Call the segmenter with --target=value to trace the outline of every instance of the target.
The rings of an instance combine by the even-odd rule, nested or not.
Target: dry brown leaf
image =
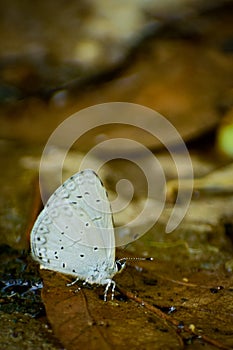
[[[178,349],[179,342],[176,336],[170,337],[170,341],[167,340],[168,329],[161,321],[151,318],[143,307],[138,307],[133,301],[117,301],[117,300],[105,302],[102,300],[103,292],[103,288],[99,287],[94,290],[83,288],[79,291],[75,292],[78,286],[66,287],[67,281],[58,274],[49,272],[44,270],[43,275],[44,285],[43,296],[48,318],[51,324],[55,334],[67,350],[78,349],[124,349],[126,344],[130,348],[141,348],[150,344],[155,349],[160,349],[169,343],[173,349]],[[166,336],[164,338],[164,332],[166,332]]]
[[[231,349],[233,345],[232,324],[233,310],[231,300],[232,289],[229,276],[221,272],[197,271],[194,275],[193,271],[180,272],[180,268],[173,266],[162,266],[157,262],[153,262],[148,265],[149,269],[145,271],[144,264],[135,267],[134,271],[126,271],[115,279],[126,289],[119,287],[120,292],[124,295],[123,299],[117,292],[114,301],[103,302],[103,290],[102,286],[89,289],[84,287],[76,293],[77,287],[66,287],[67,279],[59,274],[43,270],[43,277],[44,283],[43,296],[48,318],[57,337],[67,350],[87,348],[91,349],[123,349],[127,348],[144,349],[150,348],[157,349],[165,348],[182,349],[186,343],[194,344],[192,349],[197,349],[205,343],[205,349]],[[186,277],[182,281],[182,276]]]

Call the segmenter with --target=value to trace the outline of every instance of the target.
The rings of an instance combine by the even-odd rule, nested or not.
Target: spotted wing
[[[85,170],[70,177],[63,185],[59,187],[49,199],[43,210],[38,217],[31,232],[31,249],[33,258],[39,262],[45,268],[77,276],[84,279],[94,268],[102,268],[109,272],[113,269],[115,258],[115,241],[111,210],[106,191],[101,181],[95,173],[91,170]]]

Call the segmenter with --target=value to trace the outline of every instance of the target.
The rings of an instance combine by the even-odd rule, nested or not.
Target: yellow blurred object
[[[233,109],[231,109],[224,119],[218,131],[217,142],[217,148],[223,153],[227,156],[233,158]]]

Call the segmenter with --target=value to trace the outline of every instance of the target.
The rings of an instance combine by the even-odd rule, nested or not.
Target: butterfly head
[[[124,268],[126,264],[126,259],[120,259],[115,262],[116,263],[117,273],[123,272],[122,271]]]
[[[116,259],[115,265],[116,263],[117,273],[121,273],[125,266],[126,266],[126,262],[129,260],[141,260],[139,261],[144,260],[151,261],[154,259],[151,257],[145,258],[137,257],[133,258],[135,257],[128,257],[124,258],[121,259],[117,260]]]

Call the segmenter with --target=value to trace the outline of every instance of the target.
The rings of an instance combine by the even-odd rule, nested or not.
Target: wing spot
[[[64,269],[66,266],[66,265],[63,261],[62,266]]]
[[[79,195],[75,197],[79,198],[83,198],[82,197],[81,195]]]
[[[90,193],[86,191],[84,194],[86,195],[90,195]]]
[[[101,220],[103,218],[100,216],[98,217],[96,217],[92,219],[92,221]]]
[[[86,221],[85,226],[88,227],[89,225],[88,221],[87,223]]]
[[[80,254],[80,257],[83,258],[84,258],[85,255],[84,254]]]
[[[96,251],[98,250],[98,247],[94,247],[93,250]]]
[[[73,270],[71,271],[75,273],[76,272],[74,268]]]
[[[77,202],[75,201],[73,201],[72,204],[77,204]]]
[[[95,199],[97,200],[95,201],[99,203],[100,201],[100,199]]]
[[[63,248],[65,247],[61,246],[61,250],[65,249]]]

